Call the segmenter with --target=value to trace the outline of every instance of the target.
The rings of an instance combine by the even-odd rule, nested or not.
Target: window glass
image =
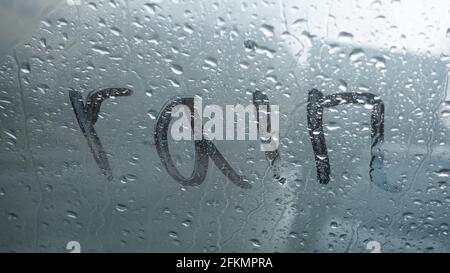
[[[350,1],[308,0],[237,1],[163,0],[0,0],[0,252],[66,252],[80,247],[82,252],[368,252],[375,241],[383,252],[449,252],[448,226],[450,161],[450,96],[447,92],[450,36],[449,1],[354,0]],[[192,139],[189,113],[186,129],[190,140],[175,136],[173,124],[182,120],[165,111],[169,106],[202,99],[201,114],[208,117],[206,109],[221,109],[223,116],[216,110],[215,134],[221,127],[223,140]],[[268,139],[261,139],[262,118],[270,118],[275,148],[262,149]],[[227,124],[230,106],[250,107],[249,112]],[[229,125],[244,124],[244,139],[237,139],[239,129]],[[251,129],[257,125],[257,137],[252,138]],[[271,107],[261,113],[255,105]],[[211,116],[200,121],[205,127]],[[235,139],[225,137],[230,131]]]

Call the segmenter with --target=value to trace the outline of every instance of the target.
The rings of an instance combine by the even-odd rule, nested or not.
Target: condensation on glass
[[[450,96],[447,92],[450,61],[450,4],[444,0],[429,1],[371,0],[351,1],[313,0],[235,1],[55,0],[23,1],[1,0],[0,8],[0,251],[5,252],[323,252],[370,252],[375,240],[383,252],[450,252],[449,226],[450,136]],[[178,181],[169,173],[160,155],[155,131],[161,109],[176,97],[191,98],[202,97],[204,105],[247,105],[260,99],[280,108],[280,145],[275,153],[261,152],[260,141],[212,141],[213,145],[235,173],[225,172],[210,153],[202,161],[208,168],[195,186]],[[172,165],[185,178],[192,174],[199,146],[193,141],[175,141],[168,139]]]

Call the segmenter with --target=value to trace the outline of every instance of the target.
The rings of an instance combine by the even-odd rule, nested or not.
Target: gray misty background
[[[0,0],[0,252],[65,252],[68,241],[79,241],[83,252],[366,252],[366,244],[373,240],[380,242],[382,252],[450,252],[449,226],[450,131],[450,98],[447,92],[450,36],[449,4],[445,1],[335,1],[329,0],[309,1],[194,1],[56,0],[24,1]],[[153,140],[155,117],[166,101],[175,96],[202,96],[204,104],[249,104],[255,89],[266,90],[272,104],[279,104],[281,113],[280,130],[282,173],[287,180],[283,185],[272,178],[266,159],[257,141],[217,141],[216,145],[236,170],[251,181],[253,189],[243,190],[230,183],[211,162],[206,181],[198,187],[183,187],[168,175],[157,155]],[[370,106],[345,105],[324,110],[324,125],[332,171],[330,184],[321,186],[316,179],[315,163],[306,125],[306,99],[310,88],[317,88],[325,94],[362,91],[378,95],[385,102],[385,166],[389,182],[402,188],[401,193],[389,193],[371,184],[369,176],[370,146]],[[97,166],[77,123],[68,95],[70,90],[82,91],[84,97],[93,89],[124,86],[134,90],[134,96],[109,99],[104,103],[96,129],[108,154],[115,178],[108,182]],[[171,142],[171,150],[177,166],[186,176],[193,169],[193,146],[192,142]],[[257,44],[253,51],[243,47],[248,39]]]

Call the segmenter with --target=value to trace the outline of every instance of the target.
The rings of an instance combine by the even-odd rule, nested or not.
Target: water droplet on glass
[[[186,220],[182,222],[182,225],[186,227],[190,227],[192,223],[192,221],[188,219],[189,220]]]
[[[339,80],[339,84],[338,87],[340,91],[345,92],[347,91],[348,87],[347,83],[343,80]]]
[[[274,27],[270,25],[264,24],[260,27],[260,31],[268,38],[269,38],[273,37],[274,33]]]
[[[122,204],[117,204],[115,210],[116,208],[116,211],[120,212],[124,212],[128,210],[128,207],[126,205]]]
[[[386,67],[386,61],[384,57],[375,57],[370,60],[374,63],[375,63],[375,67],[381,69]]]
[[[178,239],[178,235],[177,232],[173,231],[170,231],[168,234],[170,238],[174,239]]]
[[[330,223],[330,227],[334,229],[338,228],[338,223],[334,221]]]
[[[67,212],[66,210],[67,216],[68,217],[73,219],[77,219],[78,217],[77,213],[73,211],[68,210]]]
[[[26,74],[31,73],[31,71],[30,64],[28,63],[24,63],[23,65],[22,63],[21,70],[20,68],[21,72]]]
[[[257,239],[251,239],[250,241],[254,247],[261,247],[261,244],[259,240]]]
[[[172,64],[171,68],[172,72],[176,74],[176,75],[180,75],[183,74],[183,68],[181,66],[174,64]]]
[[[19,220],[18,219],[18,215],[14,213],[8,213],[7,215],[7,219],[11,221]]]
[[[256,42],[255,42],[251,40],[245,40],[244,43],[244,47],[249,50],[254,50],[258,47],[257,46]]]
[[[352,50],[352,51],[349,56],[351,62],[356,62],[361,60],[365,55],[364,51],[361,49],[356,49]]]
[[[157,111],[153,110],[149,110],[148,112],[148,116],[153,120],[155,120],[157,116]]]
[[[449,178],[450,176],[450,170],[448,169],[442,169],[433,173],[435,174],[435,175],[439,177],[445,178]]]
[[[209,67],[215,68],[215,66],[216,68],[218,64],[216,59],[212,57],[208,57],[204,59],[204,63]]]
[[[108,50],[106,47],[96,46],[92,46],[92,49],[93,51],[102,55],[105,55],[110,54],[109,48]]]
[[[113,27],[109,30],[111,30],[111,34],[112,33],[116,36],[120,36],[121,34],[121,30],[115,27]]]
[[[174,87],[178,87],[177,88],[181,86],[179,82],[177,80],[173,79],[169,79],[170,84]]]
[[[351,43],[353,39],[353,34],[346,32],[340,32],[338,36],[338,40],[343,43]]]

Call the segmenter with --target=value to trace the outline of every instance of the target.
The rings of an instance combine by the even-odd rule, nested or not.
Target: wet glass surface
[[[447,92],[448,84],[450,29],[450,4],[446,1],[333,1],[329,0],[231,1],[60,0],[18,1],[0,0],[0,252],[67,252],[78,247],[84,252],[368,252],[372,241],[379,242],[382,252],[450,252],[448,183],[450,178],[450,96]],[[260,151],[260,140],[214,140],[208,143],[200,166],[207,167],[203,178],[192,185],[175,178],[158,148],[157,125],[163,108],[176,97],[201,97],[204,105],[247,105],[258,100],[279,106],[279,143],[277,154]],[[167,139],[172,164],[182,177],[189,177],[193,171],[201,142],[177,140]],[[228,170],[220,159],[217,152],[230,164]],[[320,119],[322,140],[318,136]]]

